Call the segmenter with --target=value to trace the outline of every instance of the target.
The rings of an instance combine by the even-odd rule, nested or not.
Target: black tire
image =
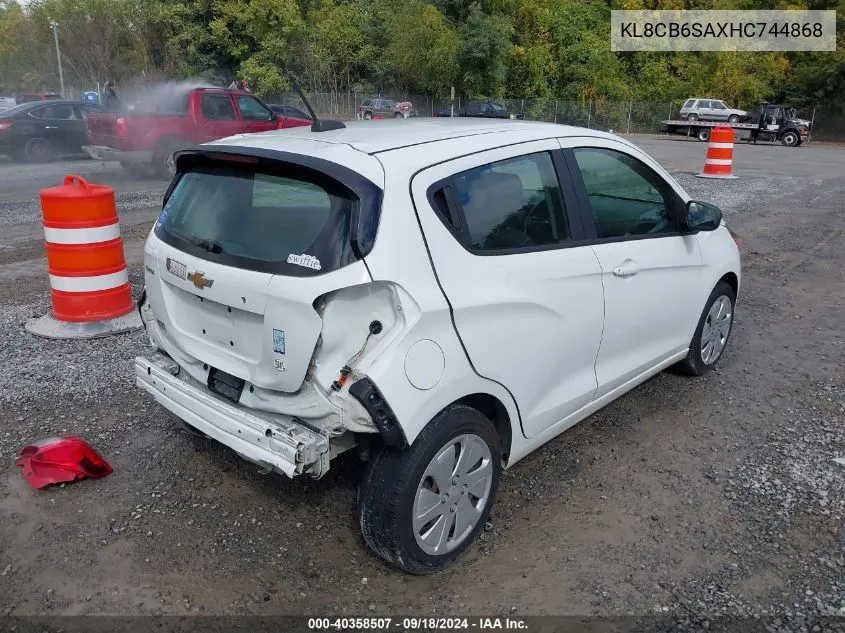
[[[692,376],[700,376],[712,370],[724,354],[724,349],[726,349],[733,329],[733,325],[736,296],[731,286],[726,281],[720,281],[715,287],[708,298],[691,341],[687,357],[678,363],[675,367],[680,373]],[[702,337],[704,328],[709,319],[709,312],[716,302],[723,297],[726,297],[730,303],[729,329],[718,355],[709,362],[705,362],[702,356]]]
[[[154,154],[152,167],[155,174],[161,177],[171,179],[175,174],[175,164],[172,159],[173,153],[190,145],[190,143],[180,141],[176,139],[164,141],[157,149]]]
[[[696,121],[700,118],[699,117],[698,115],[694,113],[690,113],[687,117],[687,120],[690,121]]]
[[[373,118],[373,113],[371,112],[365,112],[364,115],[364,119],[367,120],[372,120]]]
[[[730,123],[738,123],[740,119],[741,118],[737,115],[730,115],[728,119],[729,124]]]
[[[790,131],[786,131],[781,138],[781,141],[784,146],[790,147],[794,147],[798,145],[800,141],[800,136],[796,132]]]
[[[417,575],[431,574],[442,569],[466,551],[484,527],[495,499],[501,472],[502,449],[499,437],[489,420],[477,410],[464,405],[452,405],[434,417],[409,448],[403,451],[384,446],[370,461],[359,491],[359,515],[362,534],[367,545],[388,563],[406,572]],[[420,547],[414,534],[412,519],[418,488],[431,460],[454,439],[466,434],[477,436],[488,446],[491,457],[491,483],[485,504],[472,530],[452,550],[436,555],[428,554]],[[452,486],[444,498],[458,491],[460,486]]]
[[[144,178],[154,175],[151,168],[147,165],[129,162],[120,162],[121,168],[130,176],[134,178]]]
[[[24,147],[23,153],[26,160],[31,163],[43,163],[48,162],[55,157],[55,151],[52,145],[45,139],[36,137],[28,140]]]
[[[403,114],[400,112],[398,112],[394,114],[394,118],[403,118]]]
[[[699,141],[705,142],[709,141],[711,134],[710,128],[701,128],[696,135]]]

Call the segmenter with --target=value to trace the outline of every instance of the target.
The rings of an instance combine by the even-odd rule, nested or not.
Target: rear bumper
[[[136,384],[153,395],[159,404],[198,430],[228,447],[244,458],[266,468],[270,467],[290,477],[307,473],[318,479],[329,469],[329,438],[314,431],[286,416],[253,412],[222,400],[213,395],[202,385],[189,376],[180,375],[177,364],[157,352],[149,358],[139,357],[135,359]]]
[[[92,158],[96,160],[111,161],[118,161],[124,163],[148,163],[152,161],[153,157],[153,151],[124,151],[106,146],[96,145],[83,145],[82,150]]]

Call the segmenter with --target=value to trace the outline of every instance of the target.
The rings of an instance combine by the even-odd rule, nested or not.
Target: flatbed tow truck
[[[758,122],[741,122],[737,123],[691,120],[667,120],[662,122],[669,134],[682,134],[695,137],[700,141],[709,141],[713,127],[728,127],[741,132],[740,138],[746,138],[748,142],[765,141],[778,141],[789,147],[796,147],[809,140],[810,121],[795,118],[795,112],[791,107],[766,103],[761,105],[754,117]]]

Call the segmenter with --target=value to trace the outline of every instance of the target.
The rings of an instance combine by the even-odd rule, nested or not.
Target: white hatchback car
[[[269,471],[322,477],[335,455],[353,449],[368,463],[359,494],[360,523],[367,544],[391,564],[417,575],[438,570],[466,550],[484,525],[493,503],[502,470],[666,367],[677,366],[693,376],[705,373],[719,360],[728,341],[740,279],[740,251],[718,208],[691,199],[666,171],[631,143],[606,133],[552,124],[455,118],[337,124],[235,136],[177,153],[178,170],[145,248],[145,293],[138,305],[154,351],[135,360],[137,383],[183,421]]]

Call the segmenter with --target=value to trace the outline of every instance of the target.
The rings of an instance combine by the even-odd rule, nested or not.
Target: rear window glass
[[[180,117],[187,116],[188,112],[189,98],[189,93],[163,93],[157,94],[143,95],[137,102],[130,105],[129,109],[138,113]]]
[[[162,239],[180,249],[202,258],[242,268],[298,276],[313,275],[339,268],[355,260],[350,247],[350,222],[357,199],[353,193],[329,178],[311,174],[307,177],[255,172],[247,169],[209,167],[195,170],[182,175],[167,202],[156,227],[156,234]]]

